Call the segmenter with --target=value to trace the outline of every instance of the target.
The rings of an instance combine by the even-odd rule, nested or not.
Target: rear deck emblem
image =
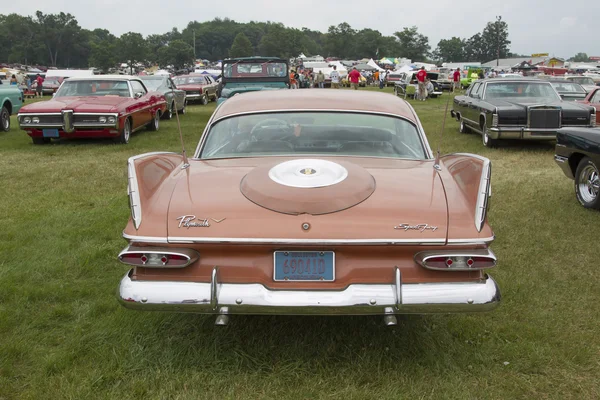
[[[198,218],[197,219],[195,215],[186,215],[176,218],[180,221],[179,224],[179,228],[183,227],[188,229],[192,227],[210,227],[210,223],[209,223],[208,219],[204,219]]]
[[[434,232],[439,228],[436,226],[431,226],[427,224],[421,224],[411,225],[406,223],[402,223],[394,227],[394,229],[399,230],[409,231],[410,230],[416,230],[422,232],[427,231],[425,230],[430,230]]]

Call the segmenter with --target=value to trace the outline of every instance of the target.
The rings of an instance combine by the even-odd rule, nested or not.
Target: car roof
[[[90,76],[78,77],[73,77],[65,79],[71,81],[78,81],[99,80],[116,80],[120,81],[127,80],[140,80],[140,77],[133,76],[127,75],[94,75]]]
[[[411,106],[405,101],[394,95],[369,91],[330,90],[292,90],[282,89],[247,93],[231,97],[216,109],[214,116],[215,120],[242,113],[295,111],[326,111],[380,113],[389,114],[405,118],[416,123],[416,118]]]
[[[287,62],[287,60],[277,57],[268,57],[258,56],[254,56],[252,57],[248,57],[230,58],[223,60],[223,63],[233,61],[251,61],[270,60],[279,60],[285,62]]]

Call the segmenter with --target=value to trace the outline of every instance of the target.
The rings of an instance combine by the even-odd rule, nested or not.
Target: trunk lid
[[[262,200],[250,199],[243,192],[243,179],[256,171],[267,174],[271,166],[290,160],[289,156],[204,161],[192,161],[189,168],[178,173],[179,178],[170,202],[168,216],[168,234],[170,241],[199,240],[206,238],[213,241],[219,238],[242,239],[291,239],[317,242],[321,240],[344,240],[365,241],[383,239],[393,242],[445,243],[447,232],[447,204],[440,178],[433,170],[433,161],[416,161],[350,157],[320,157],[318,159],[348,165],[350,187],[356,183],[358,195],[336,188],[338,184],[330,186],[329,202],[335,205],[310,210],[292,206],[292,210],[286,208],[286,201],[294,197],[286,197],[293,189],[307,191],[302,203],[313,204],[324,199],[311,196],[315,189],[282,188],[283,197],[273,198],[272,193],[262,187],[252,186],[263,195]],[[372,190],[368,189],[369,183],[352,182],[350,178],[355,174],[356,170],[365,170],[360,179],[370,176],[374,182]],[[308,229],[303,228],[303,224],[310,224]],[[272,208],[284,208],[278,212]]]

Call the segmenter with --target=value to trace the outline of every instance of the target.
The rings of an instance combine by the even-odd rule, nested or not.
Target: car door
[[[177,110],[181,110],[183,107],[184,92],[180,90],[178,90],[171,78],[167,78],[167,86],[169,90],[169,92],[172,92],[174,96],[175,100],[176,108]]]
[[[142,126],[147,124],[151,121],[150,98],[148,92],[143,84],[139,81],[135,80],[130,81],[134,98],[134,102],[132,114],[133,125],[133,129],[136,129]]]
[[[206,89],[209,96],[209,98],[215,98],[216,100],[216,86],[214,81],[212,77],[210,76],[205,76],[206,84],[207,84]]]
[[[588,97],[589,101],[589,105],[595,108],[596,110],[596,121],[597,126],[600,126],[600,88],[598,88]]]
[[[475,86],[471,86],[466,92],[464,96],[458,96],[457,99],[458,110],[461,116],[461,119],[464,119],[467,124],[471,125],[472,116],[471,113],[471,108],[473,100],[471,96],[471,92],[472,92]]]

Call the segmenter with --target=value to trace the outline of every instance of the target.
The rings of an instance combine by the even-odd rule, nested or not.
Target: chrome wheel
[[[577,196],[581,204],[587,207],[597,208],[600,204],[598,197],[600,190],[600,174],[595,164],[588,158],[582,160],[577,172],[576,187]]]
[[[10,115],[6,107],[2,107],[0,111],[0,126],[1,130],[6,132],[10,130]]]
[[[497,140],[490,138],[488,132],[487,128],[485,126],[483,127],[482,138],[484,146],[489,148],[494,147],[496,146],[497,142]]]
[[[131,121],[127,118],[124,123],[123,129],[120,136],[116,139],[119,143],[125,144],[129,143],[130,138],[131,134]]]
[[[183,106],[182,111],[181,109],[181,114],[186,114],[187,100],[185,100]]]
[[[169,120],[172,119],[176,110],[175,109],[175,103],[172,103],[167,114],[166,120],[167,119]]]
[[[158,110],[154,113],[153,119],[149,126],[149,130],[153,131],[157,131],[159,128],[160,115],[160,111]]]
[[[459,131],[462,133],[467,133],[469,132],[469,128],[466,125],[463,119],[460,119],[460,126]]]
[[[201,103],[202,105],[206,105],[208,103],[208,99],[206,94],[204,94],[201,99]]]

